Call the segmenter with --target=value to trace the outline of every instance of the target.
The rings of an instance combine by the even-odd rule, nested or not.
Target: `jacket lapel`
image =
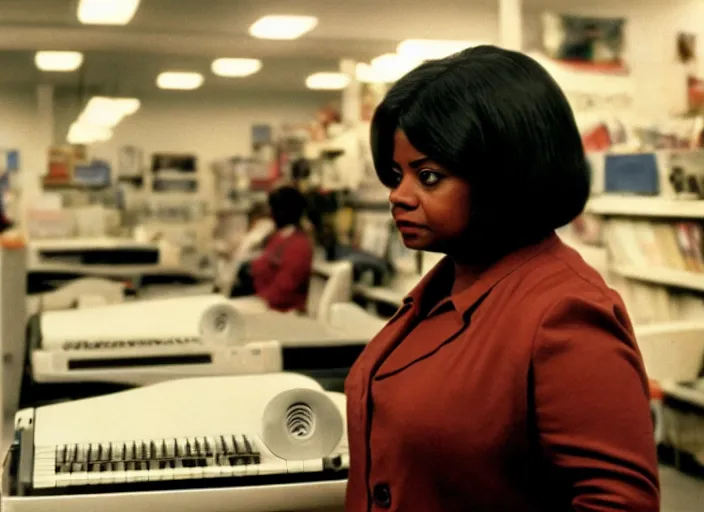
[[[540,253],[558,243],[558,236],[554,235],[539,243],[526,247],[507,256],[486,270],[473,285],[464,291],[452,296],[452,300],[455,310],[443,316],[442,320],[433,325],[432,334],[422,343],[415,343],[404,345],[401,341],[417,323],[415,318],[428,309],[422,306],[422,298],[434,279],[443,278],[440,274],[448,271],[447,265],[452,265],[450,258],[445,258],[432,269],[409,295],[406,299],[411,305],[410,311],[391,324],[388,331],[382,330],[380,334],[384,341],[369,358],[376,362],[372,374],[377,379],[382,379],[400,372],[418,361],[430,357],[445,345],[453,341],[468,328],[473,313],[481,304],[495,286],[504,278]],[[384,370],[378,371],[382,364]]]

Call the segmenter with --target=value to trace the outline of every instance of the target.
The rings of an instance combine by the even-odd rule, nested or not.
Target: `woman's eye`
[[[421,182],[424,186],[429,186],[436,185],[442,178],[440,173],[430,170],[421,170],[418,175]]]

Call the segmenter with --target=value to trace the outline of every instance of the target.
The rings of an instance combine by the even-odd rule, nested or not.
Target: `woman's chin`
[[[432,244],[429,244],[428,240],[423,237],[411,235],[402,235],[403,242],[406,248],[414,250],[425,250]]]

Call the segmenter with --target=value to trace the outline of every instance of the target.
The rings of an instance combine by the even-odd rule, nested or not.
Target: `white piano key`
[[[111,484],[119,482],[118,476],[115,472],[110,470],[106,470],[101,472],[100,477],[100,484]]]
[[[126,471],[124,462],[120,461],[113,464],[112,478],[114,483],[119,483],[126,482]]]
[[[88,472],[84,471],[71,472],[70,484],[71,486],[88,485]]]
[[[279,474],[286,474],[287,468],[286,461],[282,460],[278,460],[255,465],[248,465],[248,476]],[[250,471],[257,471],[253,473]]]
[[[300,460],[285,460],[286,469],[288,473],[299,473],[304,472],[304,461]],[[259,474],[263,474],[261,471],[261,469]]]
[[[244,472],[240,475],[236,475],[233,466],[228,463],[226,459],[216,459],[216,467],[218,467],[220,472],[220,476],[226,477],[235,476],[243,476]]]
[[[67,487],[71,485],[71,473],[60,473],[56,475],[56,486],[59,487]]]
[[[203,469],[203,474],[204,478],[212,478],[217,477],[224,476],[221,468],[217,465],[214,457],[207,457],[206,465]]]
[[[163,470],[160,469],[158,460],[152,460],[149,462],[148,477],[148,481],[158,481],[163,479],[162,474]]]
[[[138,468],[136,471],[135,481],[140,482],[144,482],[149,480],[148,463],[143,461],[135,463],[135,467]]]
[[[87,476],[88,484],[91,485],[99,484],[101,481],[101,476],[100,468],[99,464],[93,464],[89,471],[88,470]]]
[[[303,472],[323,472],[323,459],[311,459],[309,460],[303,460]]]
[[[125,465],[126,470],[125,471],[125,482],[135,482],[139,481],[138,477],[139,471],[135,469],[135,462],[127,462]]]
[[[184,468],[182,463],[180,459],[176,459],[174,462],[174,467],[173,474],[175,480],[189,479],[191,474],[188,468]]]
[[[33,478],[33,487],[40,489],[56,487],[56,477],[42,477],[40,478]]]

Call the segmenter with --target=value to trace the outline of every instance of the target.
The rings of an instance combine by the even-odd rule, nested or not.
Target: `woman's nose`
[[[418,205],[418,197],[413,186],[412,180],[407,177],[404,177],[397,186],[390,191],[389,196],[389,200],[392,206],[397,206],[409,209],[415,209]]]

